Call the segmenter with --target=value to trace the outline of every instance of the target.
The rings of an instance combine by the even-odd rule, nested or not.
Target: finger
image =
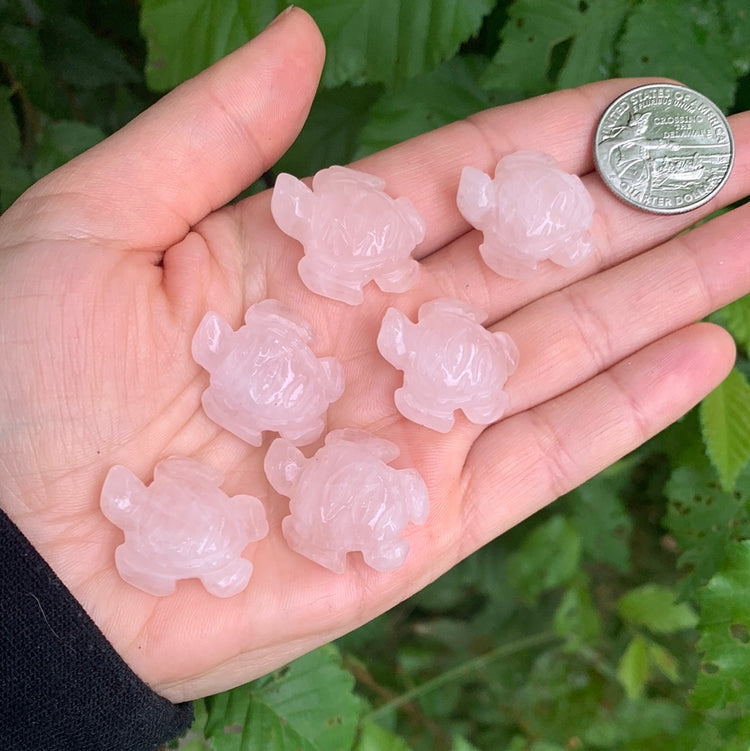
[[[70,204],[73,214],[51,217],[56,235],[92,235],[110,239],[115,226],[123,242],[147,248],[161,248],[183,238],[188,228],[235,196],[274,163],[292,141],[303,124],[316,89],[324,57],[323,40],[310,16],[294,7],[253,40],[186,83],[182,84],[120,131],[37,184],[15,208],[13,218],[21,228],[44,197],[53,194]],[[35,220],[35,233],[41,233],[44,214]]]
[[[745,205],[665,244],[656,249],[538,300],[500,322],[497,326],[511,335],[518,344],[521,355],[518,369],[508,382],[512,413],[537,405],[582,383],[648,344],[702,318],[745,293],[750,287],[750,250],[745,239],[750,235],[750,205]]]
[[[676,332],[638,352],[599,375],[555,399],[499,423],[483,433],[468,456],[464,472],[463,530],[458,555],[463,557],[565,493],[571,490],[634,449],[688,411],[726,376],[734,360],[734,343],[726,332],[710,324],[698,324]]]
[[[596,83],[486,110],[467,119],[415,138],[360,161],[354,166],[386,177],[388,190],[394,195],[408,195],[426,218],[427,236],[416,253],[423,258],[464,234],[469,227],[456,208],[456,191],[462,167],[469,165],[492,174],[498,160],[509,153],[522,149],[538,150],[553,155],[567,172],[583,175],[593,172],[593,142],[596,125],[607,105],[623,92],[643,83],[646,79],[624,79]],[[606,242],[609,233],[624,226],[628,239],[634,232],[646,238],[656,223],[663,232],[674,233],[719,206],[724,205],[747,193],[747,158],[739,151],[749,137],[747,119],[736,118],[738,152],[741,162],[732,183],[725,186],[716,200],[698,210],[681,215],[657,216],[630,208],[613,198],[601,185],[597,177],[592,176],[597,196],[602,193],[607,211],[612,210],[616,220],[611,228],[606,222],[600,230]]]
[[[597,271],[611,267],[667,240],[687,227],[698,222],[719,208],[744,197],[750,192],[750,112],[730,118],[737,145],[735,165],[728,182],[714,199],[694,211],[677,215],[658,215],[638,210],[617,199],[605,186],[596,174],[585,175],[583,180],[594,201],[596,209],[592,233],[596,246],[595,252],[583,264],[567,269],[552,263],[541,263],[531,278],[518,281],[505,278],[492,271],[484,262],[477,249],[483,235],[477,231],[468,232],[441,250],[423,259],[421,280],[411,291],[411,306],[415,309],[425,300],[446,296],[470,301],[486,310],[493,320],[500,318],[536,298],[562,288]]]
[[[597,119],[612,100],[627,90],[651,79],[624,79],[599,82],[485,110],[470,117],[409,140],[357,162],[355,167],[381,176],[387,180],[387,190],[394,195],[406,195],[413,201],[426,220],[427,234],[419,250],[426,255],[466,232],[468,225],[456,208],[455,194],[462,168],[469,165],[491,173],[500,157],[520,149],[540,150],[553,155],[565,170],[582,175],[594,168],[591,147]]]

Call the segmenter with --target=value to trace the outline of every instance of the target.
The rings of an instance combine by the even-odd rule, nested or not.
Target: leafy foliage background
[[[692,413],[630,456],[472,556],[418,595],[352,634],[250,684],[196,703],[196,723],[178,748],[250,751],[390,751],[423,750],[562,751],[569,749],[633,751],[749,751],[750,736],[750,298],[746,297],[715,314],[736,338],[740,357],[730,377]],[[750,5],[741,0],[301,0],[321,26],[329,50],[322,85],[305,129],[277,168],[301,175],[360,156],[490,106],[614,75],[670,75],[707,94],[728,113],[750,108]],[[0,0],[0,210],[8,206],[31,182],[117,129],[167,90],[257,34],[286,3],[275,0]],[[250,190],[272,185],[273,173]]]

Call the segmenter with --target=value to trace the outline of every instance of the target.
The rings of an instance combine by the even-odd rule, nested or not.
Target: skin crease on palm
[[[426,219],[427,235],[415,252],[422,266],[420,281],[406,293],[388,296],[369,284],[363,305],[355,308],[309,293],[296,273],[301,247],[277,229],[270,215],[270,192],[221,208],[280,157],[304,122],[324,59],[323,43],[311,18],[295,8],[234,54],[172,92],[114,136],[36,184],[0,219],[0,345],[0,504],[41,553],[132,669],[158,692],[174,701],[207,695],[252,679],[359,625],[406,598],[487,542],[601,470],[685,413],[724,378],[734,362],[734,343],[720,327],[693,322],[750,290],[750,204],[732,211],[675,238],[688,225],[750,192],[750,117],[731,118],[738,153],[733,174],[717,199],[688,215],[658,216],[637,211],[611,197],[593,171],[591,144],[596,121],[608,103],[641,80],[601,82],[488,111],[389,149],[353,166],[386,179],[389,194],[408,196]],[[342,361],[347,391],[328,411],[328,429],[359,426],[398,444],[402,454],[393,466],[418,468],[430,490],[431,513],[425,525],[406,530],[412,549],[400,570],[380,574],[352,556],[345,575],[335,574],[290,551],[279,531],[286,503],[270,489],[261,470],[265,446],[254,449],[209,421],[199,404],[208,376],[190,357],[190,340],[205,311],[216,310],[237,329],[249,304],[274,296],[308,319],[316,332],[315,353]],[[182,453],[225,472],[224,492],[255,494],[267,505],[270,535],[247,550],[256,570],[246,591],[224,601],[210,596],[198,581],[181,581],[172,597],[154,598],[123,583],[114,567],[114,550],[123,538],[98,509],[100,488],[110,466],[123,463],[148,483],[157,460]],[[459,413],[452,432],[440,434],[402,420],[392,401],[401,376],[376,352],[376,336],[385,308],[395,305],[414,321],[419,304],[442,295],[467,300],[489,312],[489,329],[508,331],[520,348],[520,365],[505,386],[511,401],[506,417],[488,428],[471,424]],[[454,200],[462,166],[471,165],[490,174],[501,156],[519,149],[546,151],[583,180],[597,206],[592,233],[598,249],[582,265],[568,270],[548,263],[529,281],[506,280],[487,269],[476,252],[482,237],[462,220]]]

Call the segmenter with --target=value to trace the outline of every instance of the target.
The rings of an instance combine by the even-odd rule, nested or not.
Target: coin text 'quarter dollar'
[[[701,94],[683,86],[674,84],[649,84],[628,91],[612,102],[601,117],[595,133],[594,155],[597,169],[604,182],[618,197],[636,207],[651,212],[668,214],[685,212],[705,204],[721,189],[730,174],[734,157],[733,139],[727,120],[715,104]]]

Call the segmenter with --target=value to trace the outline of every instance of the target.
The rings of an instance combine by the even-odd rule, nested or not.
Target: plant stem
[[[558,635],[553,632],[545,631],[525,637],[500,645],[485,653],[466,661],[415,687],[391,699],[365,715],[362,721],[375,721],[425,695],[449,683],[475,673],[496,660],[521,651],[561,639]]]

